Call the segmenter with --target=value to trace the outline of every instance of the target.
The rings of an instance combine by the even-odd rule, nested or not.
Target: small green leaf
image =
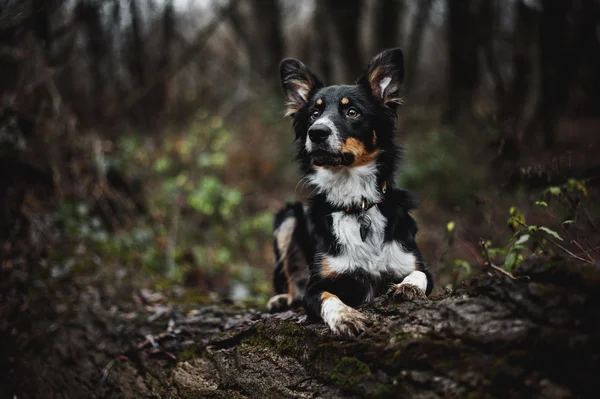
[[[506,256],[505,260],[504,265],[503,265],[505,269],[509,271],[512,270],[513,267],[517,259],[516,253],[512,251]]]
[[[560,187],[554,186],[552,186],[547,189],[547,190],[550,194],[556,196],[560,195],[561,191]]]
[[[546,227],[542,226],[538,228],[540,229],[539,230],[543,231],[548,234],[561,241],[563,241],[563,240],[559,235],[558,233]]]
[[[528,225],[528,230],[530,233],[533,232],[537,231],[538,227],[534,225],[530,225],[529,227]]]
[[[471,273],[471,264],[466,261],[462,259],[455,259],[454,262],[455,267],[464,269],[465,273],[468,275],[472,274]]]
[[[541,207],[546,208],[548,206],[547,202],[543,201],[537,201],[536,200],[535,205],[537,205]]]
[[[529,240],[530,236],[529,234],[525,234],[521,236],[520,236],[515,243],[515,245],[521,245],[525,243]]]
[[[574,223],[574,220],[566,220],[562,222],[563,226],[565,224],[570,224]]]
[[[455,223],[453,221],[449,221],[451,222],[448,222],[447,227],[447,231],[451,233],[451,231],[452,233],[455,227]]]

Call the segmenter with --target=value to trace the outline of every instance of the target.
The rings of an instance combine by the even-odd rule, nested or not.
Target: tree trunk
[[[529,7],[523,0],[517,2],[515,12],[515,26],[512,39],[513,45],[513,55],[512,59],[513,77],[509,94],[503,107],[514,121],[512,132],[518,142],[522,141],[526,130],[533,119],[539,98],[539,72],[540,66],[538,42],[539,12]]]
[[[233,4],[233,11],[230,18],[231,23],[247,53],[253,78],[261,79],[262,84],[279,93],[278,68],[279,63],[283,57],[284,52],[283,33],[281,27],[281,12],[278,0],[268,0]]]
[[[372,33],[373,39],[372,49],[371,53],[375,54],[385,49],[389,48],[400,47],[402,43],[401,37],[403,16],[406,6],[403,0],[379,0],[374,3],[374,10],[373,29]]]
[[[544,144],[547,149],[553,149],[555,142],[559,119],[568,90],[570,78],[569,69],[569,63],[573,62],[571,50],[568,46],[568,11],[570,7],[570,2],[547,0],[542,2],[543,6],[540,28],[541,74],[541,98],[536,118],[541,128]]]
[[[478,44],[477,25],[474,15],[473,8],[474,4],[472,0],[447,0],[447,9],[448,19],[447,23],[448,35],[448,58],[449,62],[448,69],[447,97],[444,115],[444,122],[459,128],[471,119],[474,93],[479,81]]]
[[[253,20],[258,34],[256,38],[250,40],[258,40],[261,44],[261,54],[260,58],[261,62],[259,66],[262,77],[271,87],[279,90],[278,72],[278,66],[284,54],[283,32],[281,26],[281,20],[282,16],[278,0],[264,0],[262,1],[251,1]]]
[[[405,61],[406,63],[406,79],[408,90],[416,84],[418,77],[417,73],[419,65],[421,53],[423,37],[431,11],[433,0],[424,0],[419,3],[416,16],[414,20],[408,44]]]
[[[271,315],[225,303],[206,304],[190,311],[188,306],[158,307],[156,313],[131,315],[134,303],[113,304],[105,294],[94,296],[92,286],[85,285],[81,295],[61,295],[62,300],[73,300],[71,304],[57,311],[50,300],[31,300],[25,313],[16,303],[10,320],[18,320],[14,331],[0,330],[7,333],[0,343],[0,366],[9,371],[0,375],[0,394],[19,397],[230,398],[349,398],[528,397],[551,398],[581,397],[600,389],[596,371],[600,365],[600,320],[597,307],[600,300],[600,270],[565,261],[539,258],[526,261],[515,272],[519,280],[485,273],[452,293],[422,301],[395,303],[383,297],[360,308],[372,321],[366,332],[353,341],[337,340],[322,323],[307,322],[302,311]],[[47,294],[56,298],[54,289],[46,288]],[[34,323],[26,322],[27,315],[32,315]]]
[[[366,65],[363,61],[361,53],[360,23],[361,11],[363,7],[363,0],[350,1],[342,0],[324,0],[324,4],[335,35],[335,43],[338,48],[342,64],[341,81],[345,83],[354,82],[363,71]]]
[[[325,84],[331,84],[333,80],[332,51],[331,41],[333,36],[332,32],[332,28],[328,22],[328,16],[326,8],[323,1],[318,1],[313,15],[312,24],[315,27],[321,27],[318,29],[312,29],[309,40],[311,44],[311,50],[307,53],[311,56],[310,63],[312,69],[313,65],[315,71],[322,79]]]

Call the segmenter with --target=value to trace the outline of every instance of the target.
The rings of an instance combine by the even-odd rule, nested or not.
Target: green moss
[[[178,358],[178,362],[184,362],[189,361],[198,357],[200,357],[199,356],[195,349],[186,349],[179,354]]]
[[[211,300],[209,296],[199,290],[190,289],[186,289],[183,296],[178,301],[180,305],[192,305],[205,304],[211,302]]]
[[[246,343],[252,346],[270,349],[280,354],[300,355],[304,348],[303,342],[306,336],[306,330],[294,323],[289,322],[279,326],[273,330],[264,326],[257,327],[257,333],[247,339]]]
[[[330,381],[336,385],[346,387],[356,385],[368,377],[371,373],[369,366],[357,359],[352,357],[342,357],[333,370],[330,376]]]

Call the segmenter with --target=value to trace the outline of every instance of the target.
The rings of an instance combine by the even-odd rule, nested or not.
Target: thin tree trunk
[[[352,82],[357,78],[364,68],[360,45],[360,31],[359,26],[363,1],[359,0],[352,1],[340,0],[323,0],[336,38],[336,44],[339,48],[339,52],[342,63],[342,67],[341,80],[345,82]]]
[[[147,80],[145,64],[146,60],[145,53],[145,49],[142,37],[141,17],[139,11],[138,5],[136,0],[130,0],[130,12],[132,21],[131,30],[133,46],[131,57],[133,80],[138,82],[139,87],[143,87],[147,84]]]
[[[547,149],[551,149],[555,146],[557,127],[567,93],[570,77],[568,73],[568,63],[572,62],[568,45],[568,13],[570,2],[548,0],[543,2],[543,9],[540,27],[541,75],[542,82],[541,93],[541,100],[537,115],[537,119],[541,127],[544,144]]]
[[[373,26],[372,37],[373,35],[372,53],[374,54],[388,48],[398,47],[401,45],[400,34],[402,31],[402,24],[404,11],[406,6],[403,0],[377,0],[375,4]]]
[[[332,36],[331,27],[328,23],[328,18],[326,8],[323,1],[318,1],[316,5],[312,21],[313,30],[311,28],[310,38],[311,48],[314,50],[308,53],[312,56],[310,63],[314,68],[317,74],[322,77],[324,83],[331,83],[333,78],[332,58],[331,51],[332,51],[331,42]]]
[[[408,90],[410,90],[411,85],[414,86],[418,78],[418,68],[420,60],[423,37],[431,12],[432,5],[434,0],[422,0],[418,6],[417,14],[414,21],[411,32],[406,53],[406,78]]]
[[[532,8],[528,7],[524,0],[519,0],[515,6],[515,26],[512,39],[513,45],[513,55],[512,60],[513,76],[510,91],[506,98],[503,106],[507,113],[514,121],[512,131],[518,142],[522,141],[528,131],[530,134],[531,126],[539,100],[540,82],[540,62],[538,41],[539,21],[539,12]]]
[[[466,121],[471,119],[474,93],[479,81],[479,67],[477,54],[478,50],[478,38],[475,33],[477,27],[473,12],[473,0],[447,0],[448,14],[448,43],[449,61],[447,91],[447,97],[444,116],[445,123],[458,127],[463,126]]]
[[[263,0],[259,1],[254,1],[250,2],[252,9],[253,18],[256,24],[259,42],[262,44],[262,52],[260,70],[264,79],[269,82],[274,82],[278,85],[278,80],[272,78],[278,74],[278,65],[283,57],[284,50],[283,35],[281,24],[281,12],[278,0]]]

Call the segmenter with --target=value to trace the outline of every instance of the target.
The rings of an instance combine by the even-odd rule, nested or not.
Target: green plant
[[[552,255],[559,254],[587,264],[596,264],[598,248],[588,243],[586,239],[580,240],[581,233],[575,233],[580,215],[578,208],[580,201],[579,196],[588,197],[588,192],[584,182],[571,179],[565,185],[549,187],[542,192],[540,199],[533,201],[534,210],[531,216],[543,222],[528,223],[526,214],[516,206],[510,206],[507,224],[513,232],[504,246],[496,246],[489,240],[482,239],[478,242],[481,249],[480,256],[471,249],[470,252],[482,267],[489,267],[512,278],[512,273],[526,257],[544,254]],[[454,259],[454,268],[467,275],[471,274],[472,266],[468,261],[461,259]],[[454,224],[449,223],[447,229],[450,233],[454,228]]]

